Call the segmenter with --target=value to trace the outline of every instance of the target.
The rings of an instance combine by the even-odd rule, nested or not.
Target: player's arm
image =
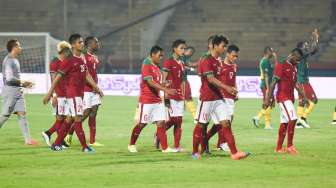
[[[171,89],[163,86],[162,85],[155,82],[151,76],[148,76],[143,79],[148,83],[148,84],[151,88],[152,87],[157,90],[160,90],[170,95],[174,95],[176,94],[176,90],[175,89]]]
[[[296,82],[295,87],[295,88],[297,91],[299,95],[303,96],[303,102],[305,105],[307,101],[308,101],[305,93],[303,89],[298,82]]]
[[[271,99],[273,98],[273,94],[275,87],[277,83],[280,79],[278,76],[274,76],[270,85],[269,84],[269,89],[267,90],[265,100],[263,106],[267,108],[268,107],[271,105]]]
[[[316,27],[312,33],[310,40],[308,41],[308,45],[310,50],[310,54],[308,55],[312,55],[311,56],[315,54],[318,50],[318,48],[319,36],[318,29],[317,31]]]
[[[88,71],[86,71],[86,76],[85,78],[87,83],[92,87],[95,92],[96,92],[102,97],[104,96],[103,92],[101,90],[95,82],[92,77]]]
[[[48,91],[46,96],[43,99],[43,103],[46,104],[48,103],[56,87],[61,79],[62,79],[63,75],[62,73],[57,73],[51,84],[51,86]]]
[[[215,78],[213,74],[211,73],[210,73],[206,75],[207,77],[208,82],[213,85],[217,87],[225,90],[233,95],[237,95],[238,92],[236,88],[234,87],[229,86],[222,83],[222,82]]]
[[[6,80],[5,79],[6,85],[22,87],[27,88],[31,88],[33,85],[33,83],[28,81],[21,80],[14,76],[14,71],[13,71],[15,63],[13,62],[15,61],[10,61],[10,62],[6,64],[5,68],[5,72]]]

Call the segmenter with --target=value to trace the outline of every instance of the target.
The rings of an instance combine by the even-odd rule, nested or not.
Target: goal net
[[[15,33],[10,32],[2,33],[0,31],[0,59],[1,63],[4,58],[8,53],[6,48],[6,44],[8,40],[13,39],[18,39],[22,47],[22,53],[19,57],[21,72],[24,73],[48,73],[50,59],[57,55],[56,45],[60,41],[52,37],[51,37],[49,33],[27,33],[23,32]],[[1,70],[1,65],[0,68]]]

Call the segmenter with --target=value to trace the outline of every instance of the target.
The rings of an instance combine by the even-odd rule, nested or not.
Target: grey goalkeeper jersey
[[[21,71],[20,70],[20,65],[18,59],[16,58],[11,57],[9,53],[4,59],[3,62],[2,66],[2,70],[4,86],[13,86],[20,87],[20,75]]]

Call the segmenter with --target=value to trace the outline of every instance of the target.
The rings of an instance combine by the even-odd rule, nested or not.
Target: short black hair
[[[216,35],[213,35],[209,36],[209,37],[207,41],[208,41],[208,45],[209,44],[211,43],[212,45],[212,41],[215,36],[218,36]]]
[[[268,51],[272,51],[272,47],[268,46],[267,45],[264,49],[264,54],[267,54]]]
[[[76,41],[82,37],[80,34],[76,33],[74,34],[72,34],[69,38],[69,42],[70,44],[74,44]]]
[[[214,45],[218,45],[222,43],[223,41],[226,45],[227,43],[228,45],[229,41],[225,36],[221,35],[217,35],[213,37],[212,42],[213,47]]]
[[[160,46],[156,45],[152,47],[150,51],[150,56],[152,56],[152,54],[157,54],[159,52],[163,51],[163,50]]]
[[[18,40],[16,39],[12,39],[8,40],[6,47],[8,52],[11,52],[13,48],[17,46],[17,44]]]
[[[182,44],[186,44],[186,41],[182,39],[178,39],[174,41],[173,41],[172,45],[172,49],[176,48],[180,45]]]
[[[303,51],[299,48],[295,48],[290,52],[292,53],[296,52],[300,54],[301,57],[303,57]]]
[[[237,52],[239,52],[240,49],[239,48],[237,45],[232,44],[228,46],[227,53],[230,53],[234,51]]]
[[[85,47],[89,47],[87,46],[89,45],[91,41],[95,40],[97,38],[94,36],[88,36],[87,38],[86,36],[84,43]]]

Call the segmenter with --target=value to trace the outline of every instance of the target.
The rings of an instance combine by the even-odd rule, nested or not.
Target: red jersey
[[[209,83],[207,79],[207,76],[211,74],[217,79],[220,80],[220,72],[221,74],[220,64],[221,64],[219,60],[210,55],[206,56],[200,60],[198,68],[198,72],[201,77],[200,99],[200,100],[205,101],[211,101],[218,100],[223,98],[219,88]]]
[[[55,92],[58,98],[59,97],[65,97],[66,95],[66,81],[63,77],[59,82],[57,86],[55,88]],[[57,72],[60,68],[61,64],[63,63],[60,59],[56,58],[51,61],[49,69],[50,69],[50,73],[57,73]]]
[[[97,67],[99,63],[98,58],[94,55],[87,53],[85,55],[86,64],[88,71],[95,82],[96,83],[98,83],[97,71]],[[84,90],[86,92],[92,92],[93,90],[92,86],[87,83],[86,84]]]
[[[279,80],[277,84],[277,89],[276,97],[278,102],[283,102],[287,100],[290,100],[294,102],[294,90],[297,78],[297,69],[295,65],[293,65],[287,61],[280,63],[276,63],[274,71],[274,77],[277,77]]]
[[[180,100],[185,100],[183,99],[182,90],[182,84],[184,80],[184,67],[183,62],[179,61],[174,60],[176,59],[171,58],[166,60],[165,60],[163,64],[163,71],[168,72],[167,81],[170,81],[171,85],[169,87],[177,90],[177,94],[168,96],[169,99]]]
[[[236,81],[237,65],[235,64],[229,64],[223,63],[221,69],[221,77],[220,81],[224,84],[229,86],[234,87],[236,86]],[[226,90],[222,89],[222,93],[224,98],[235,99],[236,97],[235,95],[231,95],[233,94],[227,92]]]
[[[141,72],[140,94],[139,101],[140,103],[147,104],[158,103],[162,102],[160,96],[160,91],[155,89],[148,84],[146,80],[151,80],[159,84],[161,84],[162,75],[159,66],[158,66],[153,63],[152,62],[150,58],[149,57],[144,60],[144,61],[142,65]]]
[[[86,77],[87,69],[84,56],[79,57],[73,56],[68,59],[67,59],[66,63],[63,62],[60,67],[59,72],[65,76],[66,80],[66,88],[67,86],[66,96],[69,98],[78,97],[82,97],[83,95],[84,89],[86,82]]]

